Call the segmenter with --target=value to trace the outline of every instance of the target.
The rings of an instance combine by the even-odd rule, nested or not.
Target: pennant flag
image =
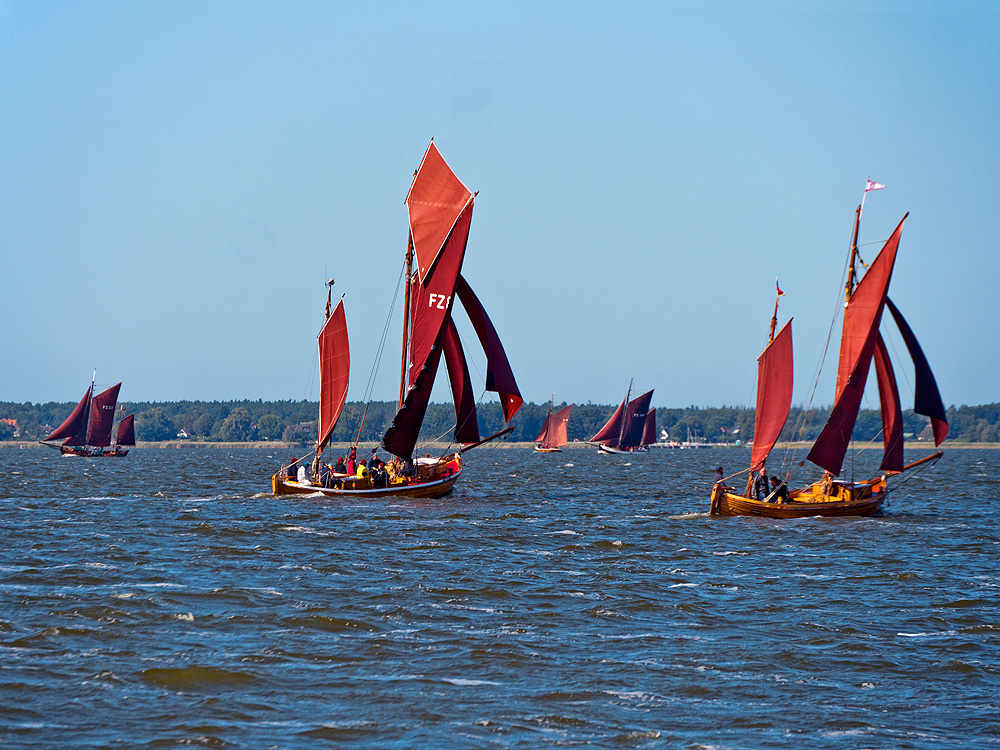
[[[876,190],[884,189],[886,185],[875,182],[874,183],[869,177],[866,182],[865,192]]]
[[[776,278],[776,288],[777,296],[784,296],[784,293],[780,288],[777,277]]]

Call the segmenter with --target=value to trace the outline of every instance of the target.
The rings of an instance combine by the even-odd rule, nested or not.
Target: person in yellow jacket
[[[365,459],[361,459],[358,465],[356,476],[360,478],[366,478],[370,475],[366,465]]]

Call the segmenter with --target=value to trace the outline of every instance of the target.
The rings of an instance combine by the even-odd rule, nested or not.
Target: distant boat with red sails
[[[505,423],[509,423],[523,403],[503,347],[490,318],[461,273],[476,196],[456,177],[431,140],[405,199],[409,220],[409,238],[405,257],[402,350],[398,411],[382,438],[380,447],[395,458],[376,472],[348,473],[326,470],[322,458],[345,404],[349,380],[350,352],[343,298],[331,312],[332,280],[328,284],[326,319],[319,335],[320,369],[320,403],[317,439],[311,462],[300,458],[271,477],[273,494],[318,494],[328,497],[366,497],[399,496],[435,498],[449,493],[463,472],[463,452],[511,432],[512,425],[483,439],[479,433],[476,399],[459,334],[452,317],[455,299],[461,302],[486,354],[486,390],[498,393]],[[442,354],[447,367],[456,410],[456,422],[452,435],[452,447],[439,456],[414,457],[414,453]],[[359,425],[353,451],[357,451],[362,429]],[[376,456],[377,447],[369,451],[369,461]]]
[[[588,442],[597,444],[599,452],[611,454],[623,454],[648,451],[648,446],[656,442],[655,409],[650,408],[653,389],[630,401],[631,381],[624,400],[608,421]]]
[[[887,295],[903,226],[905,215],[858,282],[858,232],[864,201],[857,207],[846,281],[844,315],[834,406],[826,423],[806,458],[825,471],[819,481],[790,492],[783,491],[790,476],[779,478],[775,489],[767,494],[753,492],[755,473],[760,474],[785,424],[790,409],[792,389],[792,349],[791,320],[776,337],[777,301],[771,324],[770,341],[758,361],[758,385],[753,446],[747,490],[742,494],[720,481],[713,486],[710,509],[711,515],[792,518],[820,516],[871,516],[881,508],[890,490],[889,481],[900,474],[941,458],[941,451],[904,465],[903,417],[896,379],[880,329],[884,310],[888,308],[910,355],[915,368],[915,413],[929,417],[936,447],[944,441],[948,432],[945,408],[926,357],[906,320]],[[875,368],[882,418],[883,456],[877,476],[859,481],[840,479],[872,364]],[[868,180],[865,192],[883,187]]]
[[[536,440],[535,452],[547,453],[554,452],[561,452],[562,447],[568,443],[568,423],[572,408],[572,404],[554,411],[554,396],[546,419]]]
[[[115,432],[116,408],[121,382],[94,396],[95,385],[94,380],[68,418],[40,443],[58,450],[64,455],[82,457],[124,457],[129,453],[127,446],[134,446],[134,414],[124,414],[124,406]]]

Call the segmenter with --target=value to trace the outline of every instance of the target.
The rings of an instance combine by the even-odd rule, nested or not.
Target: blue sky
[[[0,335],[0,401],[77,400],[96,367],[98,385],[124,380],[123,400],[315,399],[315,344],[329,275],[345,298],[352,343],[352,401],[362,397],[397,282],[406,243],[405,191],[431,136],[465,185],[479,192],[464,273],[489,310],[528,401],[619,402],[631,378],[661,406],[753,404],[755,360],[766,341],[776,275],[784,291],[780,319],[795,316],[796,404],[807,402],[835,309],[856,206],[868,175],[888,186],[867,199],[860,242],[878,243],[909,210],[890,294],[921,339],[948,405],[998,401],[996,307],[1000,140],[1000,6],[993,3],[868,2],[762,2],[452,3],[200,2],[0,2],[0,241],[5,313]],[[374,392],[376,399],[396,397],[400,316],[396,310]],[[832,401],[835,354],[830,354],[814,402]],[[484,366],[473,335],[465,335],[474,377]],[[910,397],[910,367],[897,364],[904,400]]]

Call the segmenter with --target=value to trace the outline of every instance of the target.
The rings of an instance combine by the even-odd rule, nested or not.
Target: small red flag
[[[778,279],[776,277],[776,288],[777,296],[784,296],[784,292],[780,289],[780,287],[778,283]]]

